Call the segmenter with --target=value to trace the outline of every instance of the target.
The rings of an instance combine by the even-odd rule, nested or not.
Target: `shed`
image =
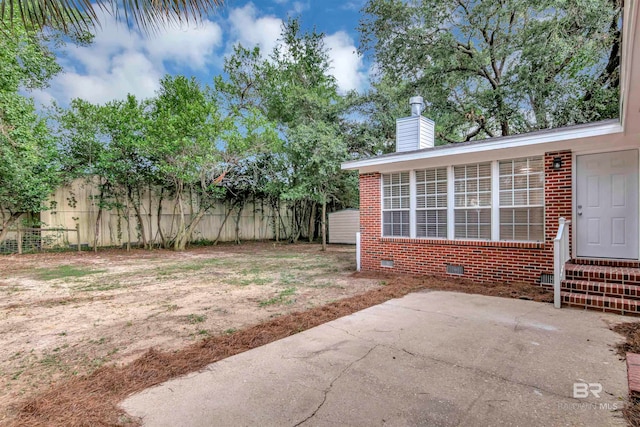
[[[358,209],[346,209],[328,214],[329,236],[329,243],[336,244],[356,244],[356,233],[359,232],[360,214]]]

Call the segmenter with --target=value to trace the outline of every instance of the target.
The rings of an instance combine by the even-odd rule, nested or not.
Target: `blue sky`
[[[369,65],[356,53],[358,42],[357,26],[364,0],[343,1],[329,0],[321,2],[285,0],[247,1],[227,0],[223,7],[196,26],[165,28],[155,35],[145,35],[116,22],[108,15],[101,16],[102,28],[97,30],[93,44],[86,46],[67,45],[57,53],[64,72],[54,78],[48,89],[32,93],[39,103],[46,104],[53,99],[65,106],[71,99],[79,97],[98,104],[124,97],[130,92],[141,98],[151,97],[158,88],[160,78],[167,73],[195,76],[204,83],[209,83],[214,76],[221,74],[224,58],[236,43],[241,43],[246,47],[260,45],[263,50],[270,51],[276,43],[282,22],[290,15],[300,19],[304,29],[313,29],[325,33],[325,42],[332,64],[332,73],[336,78],[341,91],[362,90],[368,86]]]

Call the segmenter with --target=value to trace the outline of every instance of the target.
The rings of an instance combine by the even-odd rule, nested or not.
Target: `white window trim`
[[[499,160],[491,160],[491,205],[487,208],[491,209],[491,240],[481,239],[455,238],[455,185],[454,166],[464,166],[467,164],[453,165],[446,166],[447,174],[447,235],[446,239],[437,237],[417,237],[416,216],[417,196],[416,171],[431,168],[424,168],[398,171],[381,174],[380,183],[380,217],[381,221],[380,228],[380,236],[384,238],[407,238],[425,240],[447,240],[481,242],[499,242],[522,243],[545,243],[543,242],[528,240],[500,240],[500,185]],[[384,193],[383,176],[394,173],[399,173],[402,172],[409,172],[410,186],[410,237],[402,236],[384,236],[384,230],[383,214],[384,210]],[[546,223],[546,218],[543,213],[543,230]],[[543,208],[545,198],[543,182]],[[543,169],[543,180],[546,179],[546,174]],[[516,160],[516,158],[503,160]]]
[[[415,193],[414,188],[411,184],[415,173],[413,170],[409,171],[404,170],[400,171],[380,174],[380,236],[386,238],[414,238],[415,234],[411,233],[412,228],[415,228],[411,217],[415,215],[414,203]],[[384,209],[384,175],[389,175],[402,173],[409,172],[409,193],[410,205],[408,210],[410,218],[409,217],[410,236],[384,236],[384,214],[387,210]],[[390,209],[387,211],[405,211],[408,209]]]
[[[500,241],[500,191],[499,168],[499,162],[494,160],[491,166],[491,206],[491,241]]]

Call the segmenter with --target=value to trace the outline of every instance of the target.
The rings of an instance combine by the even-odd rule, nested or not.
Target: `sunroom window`
[[[454,228],[454,237],[461,239],[491,239],[491,162],[470,165],[454,166],[454,199],[455,203],[454,212],[455,223]]]
[[[421,170],[415,171],[416,179],[416,237],[441,238],[447,238],[447,168],[432,169]]]
[[[499,162],[500,186],[500,239],[518,241],[544,241],[544,185],[543,162],[542,157],[533,157]]]
[[[383,174],[383,236],[406,237],[410,237],[410,181],[409,172]]]

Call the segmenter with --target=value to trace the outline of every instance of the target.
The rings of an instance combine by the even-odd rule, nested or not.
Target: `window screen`
[[[447,172],[446,168],[433,169],[421,170],[416,171],[416,237],[422,237],[447,238]]]
[[[454,229],[455,238],[468,239],[491,239],[491,163],[481,163],[454,167],[454,198],[455,202],[454,213],[455,222]]]
[[[383,174],[383,236],[410,237],[410,187],[409,172],[399,172],[401,173]]]
[[[544,180],[543,161],[541,157],[527,158],[503,161],[499,161],[500,178],[500,239],[518,241],[544,241]]]

